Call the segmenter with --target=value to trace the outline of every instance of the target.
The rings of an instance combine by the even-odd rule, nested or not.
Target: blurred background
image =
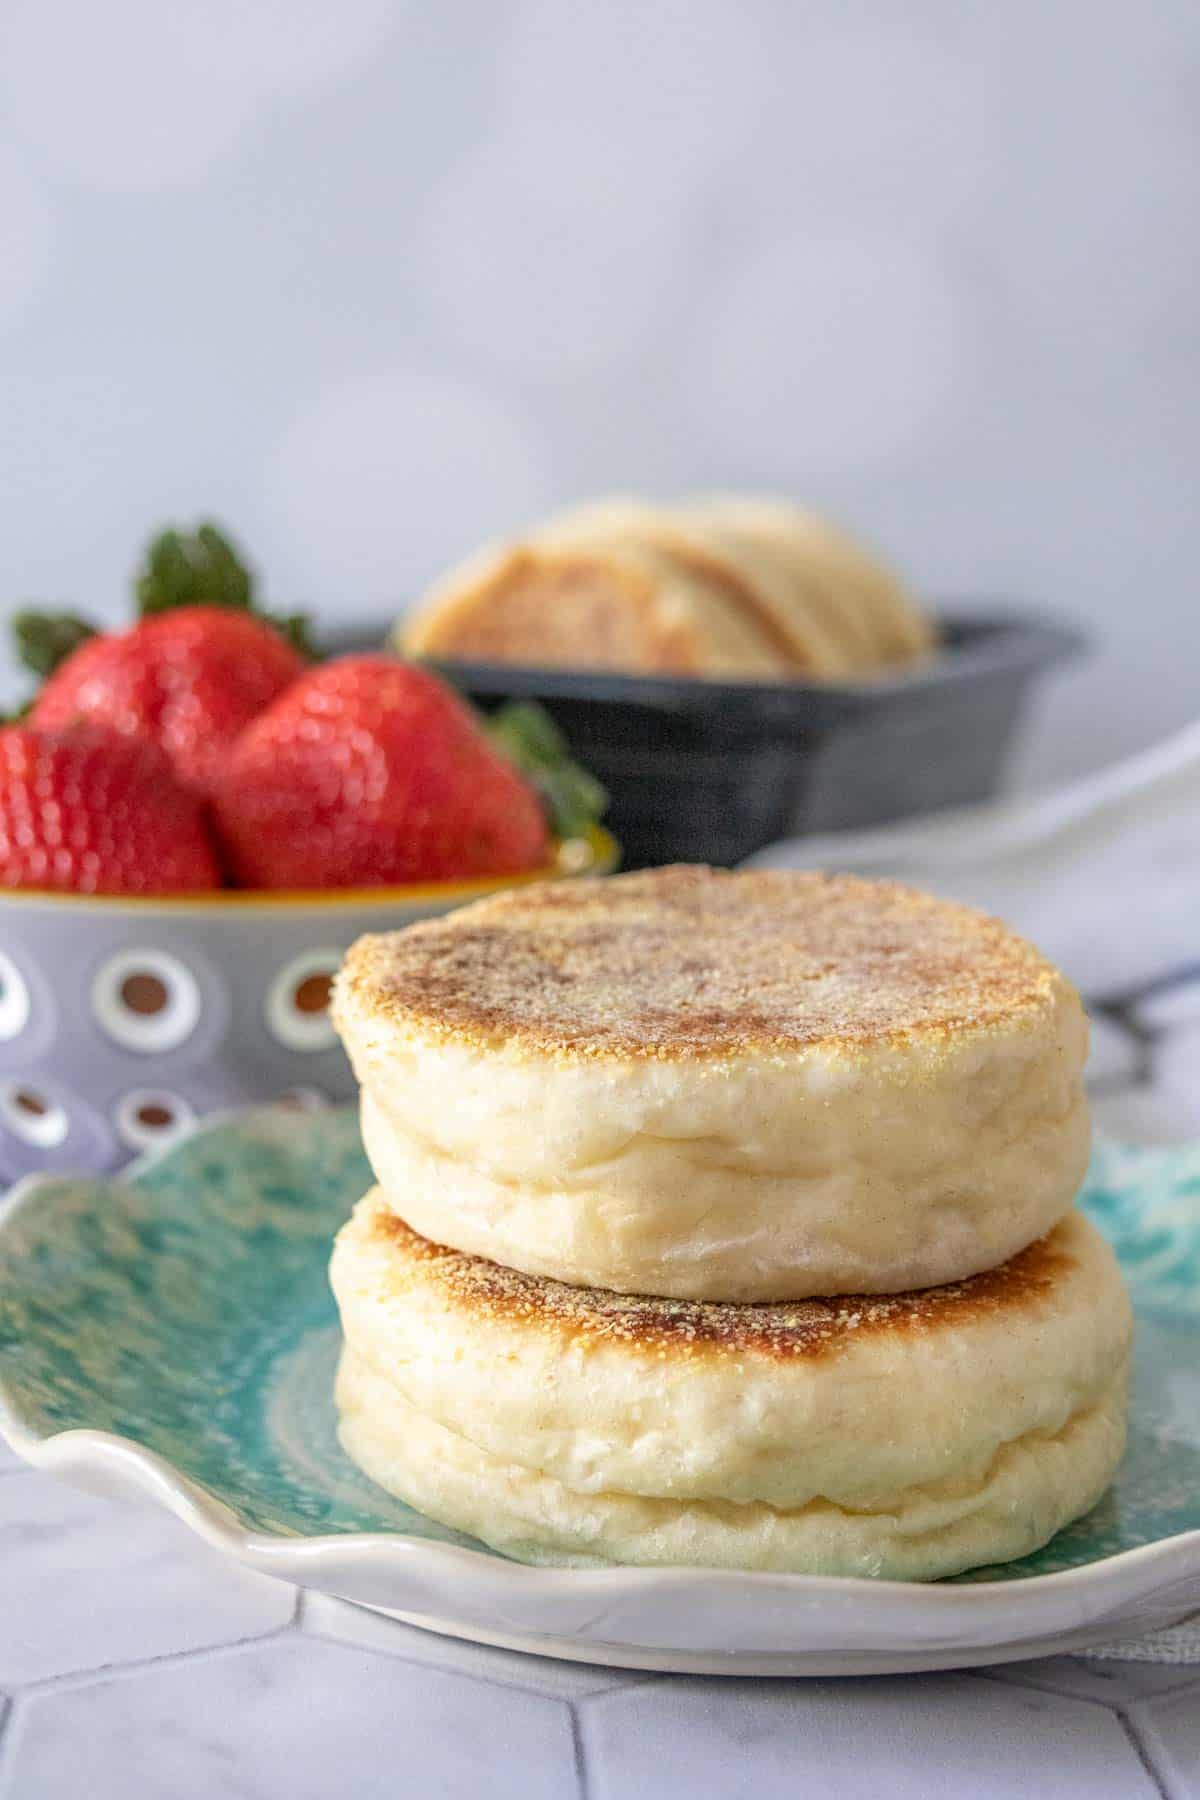
[[[1200,14],[1186,0],[1016,0],[991,8],[947,0],[800,5],[778,0],[208,0],[6,0],[0,15],[0,503],[8,600],[70,603],[117,618],[140,544],[160,522],[212,514],[238,533],[266,572],[271,598],[349,620],[388,616],[477,540],[589,491],[675,492],[698,485],[774,487],[830,510],[890,554],[923,593],[970,604],[1004,596],[1079,618],[1096,632],[1098,654],[1060,679],[1021,754],[1024,774],[1067,775],[1148,741],[1196,712],[1200,551],[1200,320],[1196,221],[1200,214]]]

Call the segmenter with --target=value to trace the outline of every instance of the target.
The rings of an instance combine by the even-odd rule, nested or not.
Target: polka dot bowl
[[[616,844],[606,833],[560,845],[552,866],[517,878],[380,889],[290,893],[231,891],[191,898],[125,899],[0,890],[0,1187],[39,1170],[102,1173],[186,1135],[198,1116],[281,1100],[306,1110],[353,1097],[356,1085],[326,1011],[330,983],[346,947],[364,931],[395,929],[520,882],[609,872],[617,860]]]

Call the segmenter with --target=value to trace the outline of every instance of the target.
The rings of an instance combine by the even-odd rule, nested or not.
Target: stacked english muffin
[[[333,1008],[362,1086],[364,1139],[378,1180],[338,1239],[331,1272],[346,1337],[337,1393],[345,1449],[376,1481],[430,1515],[525,1561],[683,1564],[925,1579],[1028,1553],[1100,1498],[1123,1450],[1131,1320],[1113,1253],[1072,1205],[1087,1162],[1086,1024],[1074,989],[1031,947],[988,918],[900,887],[845,878],[672,868],[602,882],[529,887],[351,949]]]

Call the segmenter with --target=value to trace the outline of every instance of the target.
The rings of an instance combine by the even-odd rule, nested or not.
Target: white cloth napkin
[[[1161,745],[1102,772],[1045,794],[991,803],[859,833],[782,841],[751,859],[756,866],[822,868],[892,875],[997,913],[1039,944],[1089,996],[1136,988],[1176,969],[1200,965],[1200,726],[1198,722]]]
[[[1188,1135],[1200,1136],[1200,729],[1199,722],[1147,752],[1063,788],[853,834],[786,840],[756,855],[753,866],[817,868],[896,877],[998,914],[1035,942],[1067,971],[1093,1007],[1096,1049],[1109,1059],[1120,1048],[1115,1021],[1124,1023],[1154,1053],[1146,1063],[1142,1099],[1153,1104],[1099,1115],[1109,1131],[1127,1123],[1153,1137]],[[1171,1663],[1200,1663],[1199,1615],[1174,1628],[1084,1653],[1093,1656]]]
[[[1200,1663],[1200,1614],[1195,1614],[1177,1626],[1136,1639],[1116,1642],[1080,1652],[1084,1656],[1100,1660],[1126,1660],[1183,1665]]]
[[[896,876],[1003,916],[1065,967],[1087,998],[1093,1015],[1093,1078],[1098,1126],[1115,1137],[1164,1143],[1200,1137],[1200,722],[1153,749],[1091,777],[1047,793],[916,819],[873,831],[780,842],[751,859],[758,866],[827,868]],[[1130,1087],[1129,1076],[1140,1067],[1140,1083]]]

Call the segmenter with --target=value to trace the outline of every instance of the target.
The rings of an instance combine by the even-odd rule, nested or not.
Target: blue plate
[[[371,1180],[352,1110],[300,1113],[275,1110],[240,1115],[211,1124],[120,1180],[38,1178],[13,1192],[0,1215],[0,1424],[22,1455],[94,1487],[151,1490],[227,1551],[275,1572],[477,1637],[652,1667],[756,1666],[776,1658],[817,1668],[939,1666],[1036,1651],[1072,1632],[1094,1638],[1160,1623],[1200,1605],[1200,1146],[1181,1153],[1099,1147],[1082,1203],[1117,1247],[1139,1315],[1130,1448],[1112,1490],[1096,1509],[1031,1558],[932,1587],[706,1571],[528,1569],[416,1513],[366,1480],[339,1450],[331,1394],[339,1331],[326,1273],[332,1235]],[[609,1592],[625,1635],[582,1630],[582,1595]],[[767,1597],[801,1593],[808,1603],[782,1622]],[[721,1642],[711,1643],[713,1599],[721,1594]]]

